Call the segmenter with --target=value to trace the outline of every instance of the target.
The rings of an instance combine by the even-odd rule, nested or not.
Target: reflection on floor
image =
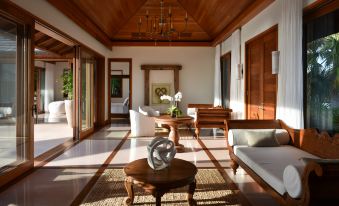
[[[57,117],[52,117],[47,113],[45,114],[39,114],[37,124],[34,124],[34,158],[56,146],[65,142],[65,141],[73,138],[73,129],[68,126],[66,117],[65,115],[61,115]]]
[[[94,176],[99,169],[109,157],[114,158],[104,167],[113,168],[122,167],[133,160],[146,157],[147,153],[146,147],[152,138],[139,137],[137,138],[124,138],[129,130],[128,124],[123,123],[121,124],[113,124],[100,130],[94,134],[88,139],[82,141],[59,156],[37,171],[21,180],[0,194],[0,205],[70,205],[79,195]],[[269,195],[264,192],[260,186],[240,168],[234,177],[230,168],[230,161],[222,131],[203,130],[201,139],[203,143],[218,162],[224,169],[233,181],[237,184],[239,188],[252,205],[278,205]],[[191,136],[180,140],[180,143],[185,145],[187,149],[185,153],[178,153],[176,157],[192,162],[198,167],[211,168],[215,168],[215,164],[210,158],[199,142]],[[115,149],[120,146],[119,150]]]

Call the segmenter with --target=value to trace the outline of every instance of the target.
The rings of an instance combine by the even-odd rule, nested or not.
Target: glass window
[[[225,108],[229,108],[230,106],[230,86],[231,76],[230,78],[231,70],[231,53],[227,53],[221,57],[221,83],[222,89],[221,87],[222,97],[222,106]]]
[[[306,32],[305,37],[306,41],[305,46],[306,53],[305,96],[306,101],[305,124],[306,127],[317,128],[320,130],[325,130],[332,134],[339,132],[339,30],[336,25],[338,21],[339,13],[337,11],[316,19],[310,22],[305,25]]]
[[[93,118],[94,108],[93,97],[94,91],[93,87],[94,83],[94,71],[96,66],[96,62],[94,58],[89,54],[83,51],[81,51],[81,106],[80,104],[81,110],[81,130],[85,130],[90,128],[93,127]]]
[[[27,139],[26,134],[24,117],[24,84],[23,53],[24,49],[23,48],[22,27],[21,27],[15,23],[0,17],[0,171],[12,168],[26,160],[27,152],[25,148]]]

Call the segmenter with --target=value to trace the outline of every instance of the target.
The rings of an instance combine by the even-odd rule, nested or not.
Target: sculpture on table
[[[176,153],[176,150],[173,142],[165,138],[161,137],[157,137],[151,141],[147,148],[148,152],[148,156],[147,160],[150,167],[155,170],[160,170],[165,168],[169,166],[171,161],[174,157]]]

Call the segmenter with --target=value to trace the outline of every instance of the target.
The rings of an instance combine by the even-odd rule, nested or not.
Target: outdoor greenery
[[[307,44],[307,82],[306,87],[307,101],[306,122],[307,126],[317,128],[321,130],[326,130],[333,134],[339,132],[339,33],[338,33],[314,41]]]
[[[73,98],[73,73],[71,69],[69,69],[65,68],[61,77],[63,82],[62,93],[63,91],[64,97],[65,97],[70,100],[74,99]]]

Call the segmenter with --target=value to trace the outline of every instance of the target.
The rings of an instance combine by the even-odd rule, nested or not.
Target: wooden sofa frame
[[[339,159],[339,134],[337,134],[333,137],[330,137],[327,132],[319,133],[314,129],[310,129],[296,130],[289,127],[281,120],[225,120],[225,136],[227,143],[229,154],[231,158],[231,167],[235,175],[239,165],[259,184],[282,205],[337,205],[339,202],[339,161],[333,159]],[[228,144],[228,129],[286,129],[291,137],[290,145],[294,146],[307,152],[325,159],[331,159],[333,161],[323,160],[317,161],[313,160],[309,160],[302,175],[302,181],[303,193],[300,198],[296,199],[289,196],[288,193],[281,195],[277,192],[250,168],[234,154],[233,147]]]
[[[214,108],[212,104],[188,104],[188,108],[197,108],[196,115],[196,119],[194,123],[196,136],[199,137],[201,128],[225,128],[225,120],[230,119],[232,110],[230,109],[225,109],[221,107],[215,107]]]

